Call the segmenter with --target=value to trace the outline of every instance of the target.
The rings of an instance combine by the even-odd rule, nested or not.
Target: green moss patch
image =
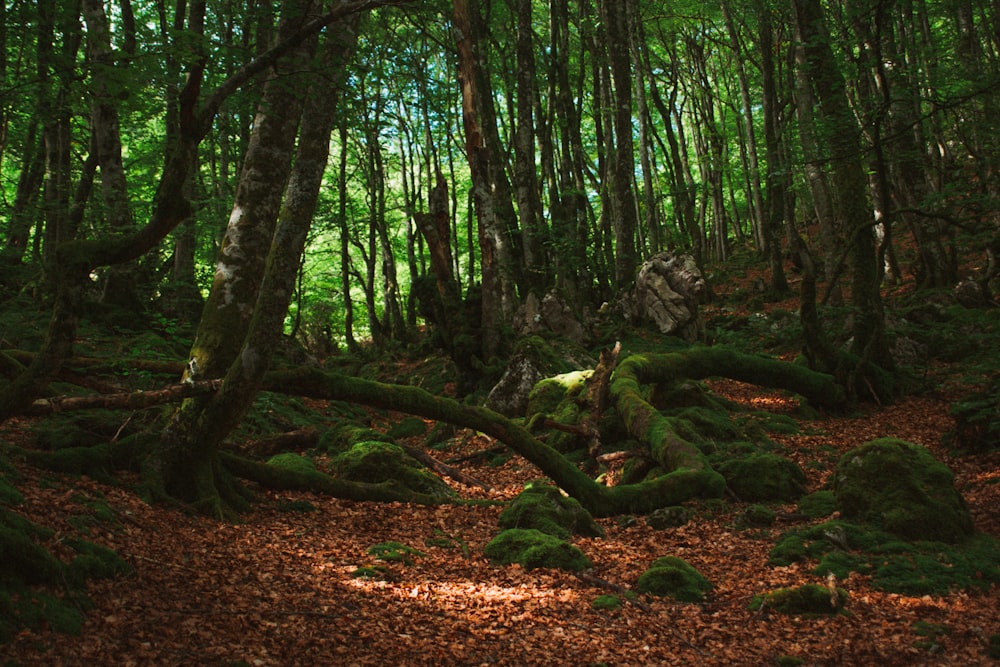
[[[531,482],[525,488],[500,515],[499,524],[501,528],[533,528],[565,540],[574,534],[591,537],[603,537],[603,531],[590,514],[578,501],[565,495],[556,487],[543,482]]]
[[[655,510],[646,517],[646,523],[655,530],[664,530],[669,528],[682,526],[688,523],[691,519],[692,514],[690,510],[682,506],[671,506]]]
[[[865,522],[909,540],[925,540],[957,543],[973,534],[973,524],[964,500],[954,487],[954,476],[951,470],[919,445],[896,439],[887,438],[872,441],[846,453],[839,461],[834,474],[834,493],[844,518]]]
[[[837,505],[836,498],[833,492],[828,490],[822,490],[807,495],[800,498],[797,507],[798,512],[810,518],[814,519],[829,516],[837,509]]]
[[[486,556],[495,563],[504,565],[518,563],[527,569],[542,568],[561,569],[571,571],[580,571],[590,567],[590,561],[577,547],[561,539],[538,530],[513,528],[505,530],[487,544],[484,551]]]
[[[956,590],[987,589],[993,584],[1000,583],[1000,542],[988,535],[978,535],[959,544],[923,541],[907,542],[892,534],[868,527],[841,521],[830,521],[820,525],[783,534],[771,552],[769,562],[775,565],[786,565],[794,562],[817,561],[812,573],[822,576],[832,573],[839,578],[844,578],[852,571],[871,576],[873,585],[881,590],[912,595],[943,595]]]
[[[596,610],[615,610],[620,608],[622,604],[621,599],[615,595],[606,594],[597,596],[591,603],[591,607]]]
[[[270,465],[294,472],[305,474],[313,473],[317,471],[315,464],[309,459],[296,453],[286,452],[271,457],[267,462]]]
[[[419,550],[396,541],[390,541],[374,545],[367,550],[368,554],[373,556],[380,560],[391,562],[398,562],[408,565],[412,565],[414,557],[421,557],[426,554]]]
[[[762,595],[754,596],[749,608],[755,611],[765,607],[783,614],[808,616],[819,615],[831,615],[840,613],[849,598],[847,591],[841,588],[830,588],[814,584],[808,584],[793,588],[781,588]]]
[[[687,562],[677,557],[667,556],[657,559],[639,578],[636,585],[636,590],[640,592],[663,597],[669,597],[682,602],[700,602],[713,587],[712,583]]]
[[[114,551],[92,543],[74,538],[67,538],[63,541],[79,554],[68,565],[53,556],[39,541],[52,537],[51,532],[4,508],[0,508],[0,614],[0,644],[9,642],[21,628],[36,628],[47,626],[60,632],[79,634],[83,619],[83,613],[90,605],[83,591],[86,580],[96,578],[108,578],[128,574],[132,570]],[[61,591],[60,596],[49,591]]]
[[[805,489],[806,478],[804,473],[796,463],[786,458],[772,454],[762,453],[735,460],[726,461],[718,466],[718,471],[726,480],[729,487],[737,497],[748,502],[769,501],[791,501],[800,497]]]
[[[427,470],[416,460],[395,444],[378,441],[364,441],[356,444],[348,450],[336,456],[331,460],[331,464],[338,476],[349,481],[379,483],[392,480],[413,491],[441,498],[454,496],[454,492],[448,485]]]

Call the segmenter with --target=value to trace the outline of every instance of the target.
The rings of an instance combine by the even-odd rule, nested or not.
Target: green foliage
[[[268,459],[267,464],[273,466],[294,472],[305,474],[315,473],[317,469],[313,461],[301,455],[290,452],[286,452],[275,455]]]
[[[885,438],[867,443],[846,453],[837,464],[833,480],[833,490],[844,518],[867,522],[906,539],[959,542],[973,533],[972,521],[963,498],[953,487],[954,475],[946,466],[938,461],[923,447],[897,439]]]
[[[530,482],[525,488],[499,516],[499,524],[501,528],[533,528],[565,540],[574,534],[592,537],[603,537],[603,531],[577,500],[565,495],[556,487],[544,482]]]
[[[806,584],[795,588],[781,588],[762,595],[755,595],[750,604],[750,609],[755,611],[765,607],[786,615],[805,616],[814,616],[840,614],[849,598],[847,591],[839,587],[832,590],[826,587],[815,584]]]
[[[747,501],[791,501],[801,496],[805,488],[806,476],[796,463],[781,456],[766,454],[754,454],[744,458],[727,461],[718,466],[718,471],[725,479],[730,489],[741,499]]]
[[[442,498],[454,496],[454,492],[448,485],[422,467],[420,463],[413,458],[397,445],[379,441],[365,441],[356,444],[348,450],[337,455],[331,459],[331,467],[341,478],[352,481],[374,483],[393,481],[398,483],[410,490]]]
[[[670,597],[682,602],[700,602],[713,587],[712,583],[687,562],[679,558],[671,556],[665,556],[657,559],[637,580],[636,588],[638,592],[664,597]]]
[[[575,546],[561,539],[535,529],[526,529],[514,528],[503,531],[487,544],[484,550],[486,556],[494,563],[504,565],[518,563],[527,569],[543,568],[560,569],[571,571],[581,571],[592,566],[588,558]]]

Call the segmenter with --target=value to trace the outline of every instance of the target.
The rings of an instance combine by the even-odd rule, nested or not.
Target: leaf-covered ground
[[[601,519],[606,538],[573,540],[594,563],[593,577],[627,589],[657,557],[672,555],[687,560],[715,584],[706,602],[693,604],[644,597],[613,610],[595,610],[593,599],[616,590],[565,572],[492,565],[483,555],[483,546],[497,534],[498,505],[420,507],[348,502],[304,494],[259,492],[261,501],[240,525],[220,523],[170,508],[145,504],[130,490],[22,467],[20,513],[57,531],[49,546],[58,554],[62,538],[84,532],[90,540],[115,549],[136,570],[132,576],[90,583],[91,608],[80,636],[28,630],[0,650],[6,664],[37,665],[557,665],[769,665],[987,665],[989,636],[1000,633],[1000,589],[921,598],[881,592],[859,574],[835,583],[850,592],[846,615],[812,618],[749,611],[751,597],[780,587],[827,582],[810,572],[811,564],[776,567],[767,564],[769,550],[782,531],[811,523],[792,517],[767,528],[742,529],[738,520],[746,505],[729,502],[694,503],[695,519],[683,527],[655,532],[641,520]],[[875,437],[895,436],[925,445],[952,467],[979,529],[1000,538],[1000,455],[952,458],[940,442],[950,423],[947,398],[923,396],[841,417],[803,423],[803,434],[779,438],[807,472],[811,489],[821,486],[840,453]],[[509,499],[539,472],[516,457],[496,466],[484,457],[461,463],[463,469],[493,487],[491,491],[455,485],[466,498]],[[715,391],[759,407],[787,410],[786,399],[737,383],[713,382]],[[377,561],[368,548],[391,540],[421,551],[407,563]],[[493,443],[470,433],[434,455],[446,460],[489,448]],[[385,581],[351,576],[363,566],[384,567]],[[795,506],[774,508],[790,515]]]

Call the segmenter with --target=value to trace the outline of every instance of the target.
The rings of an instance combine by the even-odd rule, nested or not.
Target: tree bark
[[[312,87],[304,100],[292,80],[296,71],[308,71],[311,63],[332,75],[343,75],[346,59],[356,40],[354,16],[333,25],[325,38],[322,56],[313,62],[314,41],[306,40],[280,65],[266,86],[213,286],[192,350],[188,379],[224,378],[220,392],[207,399],[187,399],[170,418],[158,447],[145,468],[157,490],[186,501],[208,514],[226,516],[239,505],[239,498],[227,493],[229,485],[218,478],[217,447],[244,415],[260,385],[280,336],[327,160],[329,139],[333,126],[337,89],[335,85]],[[295,0],[284,8],[281,33],[295,32],[302,23],[307,3],[297,4]],[[293,145],[301,117],[300,143],[291,169]]]

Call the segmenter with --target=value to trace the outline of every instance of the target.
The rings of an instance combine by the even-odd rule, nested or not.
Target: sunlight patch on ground
[[[465,581],[461,582],[437,582],[412,585],[360,578],[347,578],[342,582],[347,586],[369,592],[378,591],[388,593],[397,598],[433,599],[439,602],[450,602],[454,607],[463,608],[467,606],[494,603],[504,603],[551,598],[561,603],[571,602],[578,597],[576,591],[544,588],[525,584],[506,586]]]

